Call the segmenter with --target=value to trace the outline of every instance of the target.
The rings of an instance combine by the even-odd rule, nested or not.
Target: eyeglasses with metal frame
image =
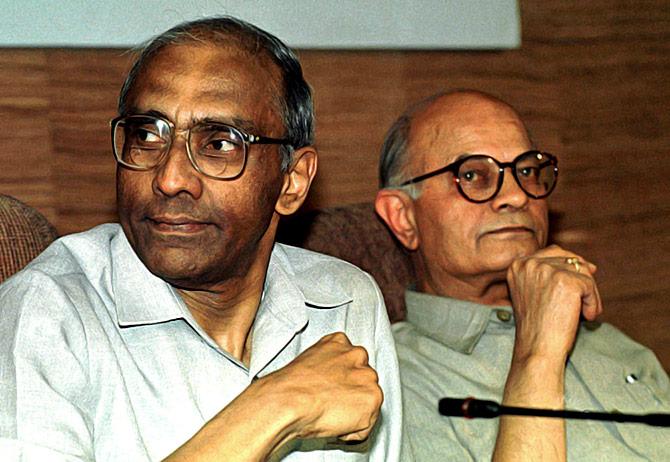
[[[482,203],[493,199],[500,192],[504,179],[504,168],[510,168],[516,183],[527,196],[534,199],[541,199],[547,197],[553,190],[556,184],[558,175],[558,160],[554,155],[536,150],[531,150],[523,153],[510,162],[500,162],[490,156],[482,154],[475,154],[466,156],[436,170],[415,177],[402,183],[401,187],[415,184],[438,175],[448,172],[452,174],[459,192],[466,200],[476,203]]]
[[[196,171],[208,177],[221,180],[235,179],[242,174],[246,165],[250,144],[261,144],[291,145],[289,140],[251,134],[231,125],[214,121],[202,121],[186,130],[186,149],[188,158]],[[150,170],[161,164],[167,156],[174,138],[175,127],[172,122],[161,117],[150,115],[129,115],[115,118],[111,122],[111,131],[113,151],[118,163],[130,169],[142,171]]]

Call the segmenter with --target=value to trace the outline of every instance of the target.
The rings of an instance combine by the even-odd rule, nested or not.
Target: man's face
[[[148,171],[134,171],[121,167],[117,168],[117,200],[121,225],[136,253],[153,273],[179,287],[194,289],[214,288],[218,283],[233,277],[244,275],[273,240],[274,207],[282,186],[279,147],[271,145],[249,145],[247,165],[241,176],[233,180],[220,180],[204,177],[193,168],[188,159],[186,149],[186,129],[203,120],[224,122],[254,134],[280,138],[285,134],[276,106],[278,72],[273,64],[247,55],[234,48],[225,49],[190,44],[170,46],[160,52],[141,73],[128,97],[129,113],[160,115],[174,123],[176,135],[164,164]]]
[[[546,244],[548,226],[546,201],[529,199],[513,179],[510,169],[506,169],[503,186],[497,196],[488,202],[478,204],[467,201],[458,191],[452,174],[448,173],[436,176],[423,182],[421,195],[415,202],[415,218],[420,240],[419,247],[428,275],[426,291],[440,293],[455,279],[462,281],[486,275],[504,275],[507,268],[515,258],[532,254]],[[486,154],[501,162],[510,162],[518,155],[530,149],[531,145],[521,121],[508,108],[478,97],[453,95],[449,106],[438,100],[416,118],[410,132],[410,148],[411,152],[410,175],[417,175],[437,169],[467,154]]]

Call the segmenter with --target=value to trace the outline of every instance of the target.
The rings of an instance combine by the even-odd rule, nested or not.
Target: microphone
[[[565,418],[587,420],[612,421],[621,423],[628,422],[643,423],[649,425],[661,427],[670,427],[670,414],[659,413],[643,414],[631,414],[612,412],[614,413],[589,411],[563,410],[518,407],[501,405],[494,401],[476,399],[472,397],[463,399],[453,398],[443,398],[439,400],[439,414],[446,416],[473,418],[493,418],[503,415],[530,416],[557,418]]]

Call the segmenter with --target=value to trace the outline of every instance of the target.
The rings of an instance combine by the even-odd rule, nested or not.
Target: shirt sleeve
[[[89,406],[87,341],[82,321],[76,310],[71,295],[66,293],[49,278],[38,272],[23,273],[18,277],[11,278],[0,287],[0,304],[2,314],[0,318],[0,452],[4,460],[39,461],[82,461],[94,459],[92,448],[92,424],[87,412]]]

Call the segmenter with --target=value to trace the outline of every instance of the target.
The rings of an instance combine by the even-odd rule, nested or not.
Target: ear
[[[417,250],[420,241],[418,229],[416,225],[414,203],[410,196],[401,190],[395,189],[382,189],[377,194],[375,201],[375,207],[376,211],[384,221],[399,241],[409,250]]]
[[[293,160],[287,172],[285,173],[281,192],[275,206],[275,211],[281,215],[289,215],[298,210],[305,200],[312,182],[316,174],[318,162],[318,156],[316,150],[311,145],[297,150],[293,153]]]

